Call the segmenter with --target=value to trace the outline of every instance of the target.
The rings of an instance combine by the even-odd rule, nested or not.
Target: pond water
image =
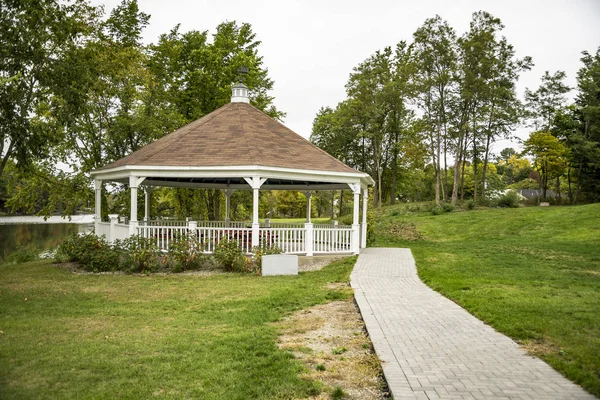
[[[29,221],[17,221],[12,217],[0,217],[0,263],[5,262],[10,255],[19,248],[29,247],[41,252],[55,249],[68,236],[73,233],[82,232],[86,232],[93,228],[93,225],[89,224],[87,220],[76,223],[57,223],[52,220],[40,223],[32,223]]]

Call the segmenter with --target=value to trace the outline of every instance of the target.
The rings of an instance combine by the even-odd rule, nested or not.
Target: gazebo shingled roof
[[[353,173],[357,172],[304,138],[249,104],[241,102],[230,103],[150,144],[123,158],[105,166],[97,171],[107,170],[125,165],[201,167],[222,166],[262,166]]]

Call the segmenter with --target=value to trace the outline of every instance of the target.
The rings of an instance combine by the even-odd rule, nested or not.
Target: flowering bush
[[[215,258],[222,266],[226,271],[233,272],[231,271],[240,272],[246,271],[246,258],[238,242],[234,240],[230,240],[226,237],[222,237],[216,247],[214,253]]]

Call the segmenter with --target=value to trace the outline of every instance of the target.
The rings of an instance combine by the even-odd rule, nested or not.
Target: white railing
[[[196,234],[199,241],[204,247],[204,251],[208,253],[213,253],[220,241],[224,239],[231,241],[236,240],[244,253],[251,253],[252,247],[252,228],[231,228],[197,227]]]
[[[306,248],[305,243],[306,231],[304,227],[300,228],[260,228],[259,241],[263,247],[273,247],[275,246],[282,250],[283,253],[306,253]]]
[[[252,223],[251,222],[235,221],[228,221],[230,222],[222,221],[198,221],[198,226],[214,228],[247,228],[251,227]]]
[[[159,226],[163,227],[174,226],[184,227],[188,225],[188,221],[182,220],[170,220],[166,219],[162,220],[161,219],[157,220],[141,221],[139,223],[140,226]]]
[[[262,223],[260,227],[272,228],[284,228],[288,229],[299,228],[304,228],[304,223],[302,222],[294,223],[292,222],[288,223],[274,222],[270,221],[268,225],[270,226],[266,227],[266,223]]]
[[[330,228],[316,228],[313,232],[313,253],[341,253],[352,252],[352,228],[341,227],[334,228],[328,227]]]
[[[107,238],[105,239],[110,241],[110,223],[106,222],[98,222],[95,234],[98,236],[101,236],[103,235]]]
[[[151,238],[156,240],[156,245],[162,250],[168,250],[171,243],[178,238],[188,233],[188,227],[172,226],[137,226],[137,233],[143,237],[147,238]]]
[[[320,253],[349,253],[354,251],[353,242],[353,228],[348,226],[333,226],[329,224],[314,224],[312,229],[308,230],[303,223],[275,223],[273,227],[266,228],[260,227],[258,241],[262,247],[279,247],[283,253],[307,254]],[[144,225],[137,226],[135,232],[143,237],[154,239],[161,250],[167,251],[171,243],[178,238],[190,234],[194,235],[202,245],[206,253],[213,253],[217,246],[223,238],[237,241],[244,253],[252,253],[252,229],[247,222],[230,222],[231,227],[217,226],[195,226],[196,222],[191,222],[191,228],[186,221],[186,226],[165,225],[161,226]],[[129,237],[129,225],[116,222],[116,217],[111,223],[101,222],[97,224],[97,234],[106,236],[110,242]],[[205,225],[225,223],[225,221],[203,221],[199,223]]]

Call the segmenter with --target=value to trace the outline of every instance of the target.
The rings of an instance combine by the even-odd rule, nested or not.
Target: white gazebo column
[[[224,193],[226,197],[225,210],[225,227],[229,227],[230,225],[230,203],[231,195],[236,191],[231,189],[226,189],[225,188]]]
[[[311,223],[311,207],[312,191],[305,191],[304,194],[306,198],[306,223]]]
[[[305,230],[306,234],[305,239],[305,246],[306,256],[313,256],[314,244],[314,227],[311,221],[311,205],[312,191],[306,191],[304,192],[307,201],[306,206],[306,217]]]
[[[137,233],[138,220],[137,219],[137,200],[138,188],[145,178],[141,178],[136,176],[130,176],[129,178],[130,190],[131,194],[130,201],[130,212],[129,231],[129,235],[132,236]]]
[[[145,188],[145,200],[144,204],[145,208],[145,212],[144,221],[148,222],[150,219],[150,214],[151,202],[153,187],[147,186]]]
[[[260,238],[259,207],[259,190],[262,185],[266,180],[266,178],[261,179],[260,177],[244,177],[245,181],[250,185],[253,191],[253,210],[252,233],[252,239],[251,243],[252,247],[259,246]]]
[[[98,234],[99,226],[100,221],[101,223],[101,204],[102,198],[101,194],[102,186],[102,180],[94,179],[95,197],[95,208],[94,225],[95,233]]]
[[[352,243],[351,243],[353,254],[359,254],[360,250],[360,231],[359,216],[360,196],[361,192],[360,183],[350,184],[349,185],[352,190],[354,195],[353,208],[353,213],[352,236]]]
[[[360,247],[362,248],[366,248],[367,244],[367,215],[368,193],[368,187],[364,187],[363,190],[362,213],[361,239],[361,243]]]

